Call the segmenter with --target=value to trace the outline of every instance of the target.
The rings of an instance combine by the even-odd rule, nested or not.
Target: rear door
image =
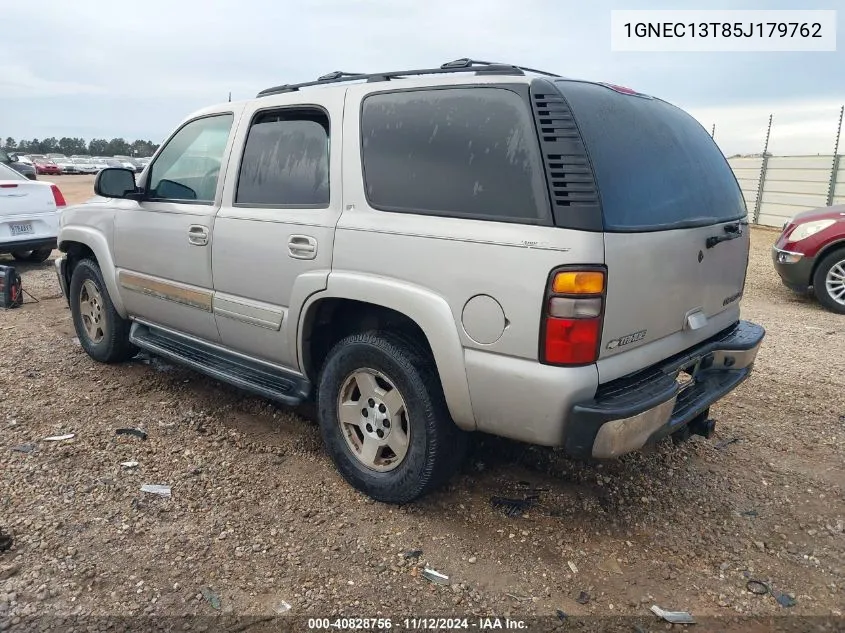
[[[599,368],[601,382],[630,373],[703,341],[738,320],[749,252],[749,239],[745,205],[739,186],[721,151],[700,124],[683,111],[663,101],[599,84],[562,80],[555,83],[571,109],[588,154],[600,198],[605,239],[605,260],[609,273]]]

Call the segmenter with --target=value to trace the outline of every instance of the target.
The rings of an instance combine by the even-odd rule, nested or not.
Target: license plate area
[[[10,232],[12,237],[22,235],[33,234],[34,230],[31,222],[24,222],[22,223],[10,223]]]
[[[676,381],[679,386],[681,392],[692,387],[697,383],[700,376],[703,371],[712,365],[713,361],[713,353],[693,359],[680,368],[676,377]]]

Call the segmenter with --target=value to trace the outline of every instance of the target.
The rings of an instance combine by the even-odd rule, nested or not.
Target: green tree
[[[17,145],[13,137],[7,137],[5,141],[5,145],[4,146],[5,150],[10,151],[17,149]]]
[[[113,138],[108,143],[106,151],[106,155],[110,156],[119,155],[129,155],[130,151],[130,145],[122,138]]]
[[[59,152],[59,144],[58,140],[54,137],[50,137],[43,140],[42,143],[42,153],[55,153]]]
[[[108,142],[104,139],[92,139],[88,145],[88,153],[92,156],[101,156],[106,155],[106,151],[108,146]]]

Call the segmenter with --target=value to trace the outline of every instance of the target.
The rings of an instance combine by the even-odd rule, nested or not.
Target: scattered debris
[[[531,599],[528,597],[516,594],[509,593],[505,593],[505,596],[509,597],[517,601],[527,601]]]
[[[0,553],[9,550],[12,546],[14,541],[13,537],[9,534],[4,533],[2,529],[0,529]]]
[[[576,603],[577,602],[580,604],[584,605],[588,604],[590,600],[590,594],[584,591],[581,591],[576,599]]]
[[[32,453],[37,447],[33,444],[22,444],[20,445],[14,446],[9,449],[13,452],[18,452],[26,454]]]
[[[165,498],[171,498],[171,487],[166,485],[160,485],[146,484],[141,487],[141,492],[144,492],[161,496]]]
[[[74,438],[76,434],[70,433],[61,435],[51,436],[44,438],[44,441],[48,441],[55,442],[68,440]]]
[[[732,444],[740,441],[740,438],[736,437],[724,440],[723,440],[715,444],[714,449],[720,450]]]
[[[670,611],[664,610],[657,605],[653,605],[650,610],[658,617],[668,622],[675,624],[695,624],[695,620],[691,614],[687,612],[677,611]]]
[[[770,592],[770,588],[767,584],[763,582],[758,580],[753,579],[746,582],[746,587],[749,592],[756,595],[766,595]]]
[[[284,600],[274,609],[277,614],[284,614],[291,610],[292,606]]]
[[[408,550],[403,553],[403,557],[406,559],[417,559],[423,554],[423,550],[417,549],[415,550]]]
[[[560,609],[556,609],[556,614],[558,618],[561,622],[565,622],[567,620],[568,616],[565,612]]]
[[[740,515],[755,518],[759,516],[757,511],[753,509],[745,511],[743,511]]]
[[[81,346],[81,343],[78,337],[73,337],[71,340],[73,344],[77,346]]]
[[[796,605],[797,601],[791,596],[787,594],[771,588],[771,594],[775,599],[781,606],[786,608],[790,608]]]
[[[449,577],[433,569],[427,567],[423,570],[422,574],[426,579],[433,583],[443,585],[449,585],[450,583]]]
[[[130,461],[125,461],[120,463],[121,466],[125,469],[133,469],[138,467],[139,463],[140,462],[132,460]]]
[[[131,435],[139,438],[142,440],[146,440],[148,436],[146,432],[143,429],[132,427],[128,428],[119,428],[114,432],[118,435]]]
[[[579,570],[575,563],[571,561],[568,561],[568,565],[573,574],[577,574]]]
[[[212,608],[216,610],[220,610],[221,606],[220,598],[214,591],[207,587],[206,587],[201,590],[202,596],[209,604]]]
[[[477,557],[475,556],[471,556],[470,558],[469,556],[468,562],[471,564],[473,564],[477,562]]]
[[[599,563],[598,568],[599,569],[608,573],[623,574],[622,570],[616,559],[614,554]]]
[[[491,505],[495,508],[501,509],[508,517],[515,517],[522,514],[534,504],[535,499],[531,498],[518,499],[514,498],[509,498],[497,496],[492,496],[490,500]]]

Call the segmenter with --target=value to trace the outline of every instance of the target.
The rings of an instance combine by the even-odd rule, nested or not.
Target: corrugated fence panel
[[[839,167],[836,176],[833,203],[834,205],[845,204],[845,158],[840,154],[839,161]]]
[[[754,210],[759,186],[759,181],[762,165],[762,158],[733,158],[728,161],[741,188],[749,213],[752,214]]]
[[[772,157],[768,160],[760,206],[759,223],[779,227],[796,213],[804,210],[826,206],[833,156],[798,156],[794,157]]]

